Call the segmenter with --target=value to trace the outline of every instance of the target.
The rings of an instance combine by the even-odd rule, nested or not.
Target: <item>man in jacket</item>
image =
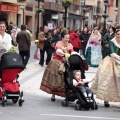
[[[85,51],[88,40],[90,36],[90,34],[88,32],[88,28],[86,27],[85,26],[81,34],[80,35],[80,39],[82,43],[82,51],[85,58]]]
[[[26,25],[22,24],[24,25],[21,25],[21,30],[22,31],[18,32],[16,39],[17,43],[18,43],[19,53],[21,55],[23,63],[26,69],[26,66],[30,57],[30,47],[31,43],[30,36],[28,32],[26,32]]]
[[[37,47],[40,48],[40,59],[39,63],[41,66],[42,68],[44,65],[44,57],[45,51],[47,53],[46,64],[47,66],[50,61],[52,56],[52,52],[53,50],[51,46],[52,37],[50,32],[49,31],[48,27],[46,25],[44,28],[44,31],[39,33],[38,38],[39,42]]]

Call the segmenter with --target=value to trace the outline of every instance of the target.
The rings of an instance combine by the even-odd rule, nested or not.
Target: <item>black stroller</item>
[[[69,63],[65,64],[66,68],[65,75],[65,91],[66,89],[65,96],[65,100],[61,102],[62,106],[68,106],[69,101],[70,102],[75,102],[73,101],[77,100],[75,105],[75,109],[78,110],[83,110],[81,109],[87,110],[91,109],[93,110],[97,110],[98,108],[98,107],[94,98],[93,94],[92,92],[92,96],[91,98],[93,102],[87,102],[87,101],[82,93],[80,94],[75,88],[73,84],[73,71],[76,70],[80,70],[81,72],[81,78],[84,79],[85,79],[85,69],[84,62],[80,56],[76,54],[74,54],[70,56],[68,60],[68,62]],[[87,87],[89,87],[87,82],[85,85]]]
[[[0,98],[2,101],[2,106],[4,107],[6,105],[7,99],[12,99],[13,103],[17,103],[19,100],[19,106],[23,106],[22,105],[24,101],[23,96],[23,91],[20,91],[20,86],[18,81],[17,80],[18,76],[19,78],[19,73],[23,71],[24,67],[21,56],[18,54],[14,52],[7,52],[9,53],[4,53],[1,58],[0,65],[0,79],[1,77],[0,86]]]

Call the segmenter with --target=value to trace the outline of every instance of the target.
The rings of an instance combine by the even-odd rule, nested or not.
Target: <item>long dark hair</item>
[[[65,35],[69,34],[69,32],[65,30],[64,29],[61,33],[61,38],[64,38]]]

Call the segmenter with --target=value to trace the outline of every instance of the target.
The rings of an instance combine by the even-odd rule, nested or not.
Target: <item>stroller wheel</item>
[[[91,108],[91,110],[97,110],[98,108],[98,106],[95,102]]]
[[[96,103],[95,105],[95,110],[99,109],[98,108],[98,105]]]
[[[18,101],[18,99],[12,99],[13,104],[14,103],[17,103]]]
[[[5,107],[6,103],[7,102],[2,102],[2,107]]]
[[[64,107],[68,106],[68,101],[65,100],[61,102],[61,105]]]
[[[20,99],[19,102],[19,103],[20,108],[23,104],[24,100]]]
[[[93,106],[92,105],[91,110],[94,110],[96,108]]]
[[[82,109],[81,105],[77,104],[75,104],[75,110],[78,110],[76,111],[81,110],[82,110]]]
[[[21,99],[19,101],[19,106],[21,107],[23,103]]]

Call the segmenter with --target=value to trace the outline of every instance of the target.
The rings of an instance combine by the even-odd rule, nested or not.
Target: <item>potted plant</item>
[[[104,13],[103,12],[102,17],[105,18],[109,17],[109,15]]]
[[[38,13],[44,12],[44,9],[40,8],[37,8],[36,11]]]
[[[65,7],[68,8],[71,4],[73,0],[62,0],[62,4],[64,8]]]

